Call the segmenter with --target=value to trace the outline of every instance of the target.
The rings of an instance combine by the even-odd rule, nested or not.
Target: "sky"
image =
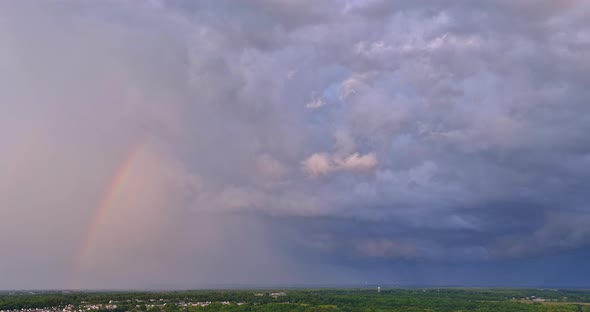
[[[590,105],[590,2],[582,0],[423,1],[419,0],[250,0],[151,0],[141,1],[7,0],[0,3],[0,289],[142,289],[215,287],[221,285],[401,285],[590,287]]]

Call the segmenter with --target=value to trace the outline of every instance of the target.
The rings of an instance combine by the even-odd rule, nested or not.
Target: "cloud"
[[[415,254],[415,247],[411,243],[403,242],[398,242],[391,240],[377,240],[375,241],[363,241],[358,243],[357,247],[358,251],[364,255],[371,257],[376,257],[413,258]]]
[[[0,230],[0,243],[5,255],[0,271],[0,288],[65,288],[91,220],[133,149],[142,146],[132,168],[99,232],[110,228],[119,236],[98,234],[93,253],[105,261],[86,264],[77,274],[80,287],[149,286],[159,281],[174,285],[181,283],[308,281],[343,280],[340,268],[354,279],[365,274],[383,276],[395,271],[386,261],[421,262],[430,273],[441,264],[471,262],[474,270],[513,260],[549,257],[563,253],[584,254],[588,248],[587,222],[590,163],[588,91],[590,8],[585,1],[444,1],[254,1],[239,4],[231,1],[151,1],[143,3],[111,0],[103,3],[7,1],[0,5],[0,81],[4,88],[0,99],[0,219],[9,221]],[[133,264],[142,255],[152,259],[144,267]],[[233,263],[238,249],[242,265]],[[373,264],[383,259],[378,273]],[[237,243],[246,236],[249,244]]]
[[[311,109],[317,109],[325,105],[325,101],[324,100],[320,98],[315,98],[317,99],[314,99],[308,103],[306,104],[306,108]]]
[[[330,155],[323,153],[315,153],[308,158],[304,160],[302,164],[305,171],[311,176],[318,176],[326,174],[334,169]]]
[[[258,167],[260,173],[264,178],[273,180],[280,179],[287,174],[287,168],[281,163],[268,154],[263,154],[259,156],[257,163]]]
[[[377,166],[377,160],[375,154],[371,153],[363,155],[359,155],[358,152],[350,155],[344,159],[340,160],[336,160],[339,168],[342,168],[342,170],[357,171],[361,172],[371,170]]]
[[[359,153],[354,153],[347,156],[348,157],[341,158],[335,155],[331,155],[324,153],[314,153],[302,162],[304,171],[310,176],[315,177],[327,174],[331,172],[340,171],[363,172],[369,171],[373,169],[377,166],[377,160],[375,154],[371,153],[363,155],[359,155]]]

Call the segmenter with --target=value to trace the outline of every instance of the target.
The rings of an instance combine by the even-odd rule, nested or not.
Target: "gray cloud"
[[[588,247],[588,197],[590,158],[590,110],[587,106],[590,35],[590,8],[585,1],[313,1],[252,1],[244,4],[227,1],[160,1],[142,2],[9,1],[0,4],[0,76],[0,172],[0,219],[8,220],[0,230],[0,244],[7,254],[0,267],[1,288],[74,287],[148,287],[157,283],[190,285],[232,282],[314,282],[313,278],[349,282],[370,271],[365,261],[421,261],[436,266],[465,261],[482,265],[564,252],[584,252]],[[107,206],[91,239],[86,233],[101,206]],[[91,241],[83,264],[76,263],[86,238]],[[125,163],[126,178],[116,182]],[[240,253],[241,265],[234,264],[235,255]],[[138,259],[147,259],[144,266],[136,265]]]

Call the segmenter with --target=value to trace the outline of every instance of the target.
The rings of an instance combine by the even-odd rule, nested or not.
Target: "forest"
[[[67,311],[74,312],[83,311],[106,312],[154,312],[249,311],[307,312],[322,311],[459,311],[555,311],[590,312],[590,290],[538,289],[488,289],[432,288],[392,289],[382,288],[378,293],[377,288],[348,289],[262,289],[240,290],[207,290],[152,292],[79,292],[70,291],[14,292],[0,292],[0,311]]]

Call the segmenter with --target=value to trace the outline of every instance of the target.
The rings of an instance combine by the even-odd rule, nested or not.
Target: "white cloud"
[[[367,172],[374,169],[378,163],[375,153],[369,153],[361,156],[359,153],[354,153],[342,158],[337,154],[332,155],[325,153],[314,153],[303,161],[302,163],[304,171],[311,177],[315,177],[325,175],[332,172],[338,171],[363,172]]]
[[[326,104],[324,100],[321,98],[315,98],[306,104],[306,108],[311,109],[317,109],[325,105]]]
[[[333,161],[330,155],[325,153],[314,153],[302,162],[303,167],[307,174],[311,176],[319,176],[324,175],[328,173],[333,170],[334,170],[334,166]]]
[[[350,155],[343,159],[336,159],[335,162],[341,170],[356,171],[361,172],[368,171],[374,169],[377,165],[377,159],[375,153],[370,153],[363,155],[358,154],[360,153],[354,153]]]

